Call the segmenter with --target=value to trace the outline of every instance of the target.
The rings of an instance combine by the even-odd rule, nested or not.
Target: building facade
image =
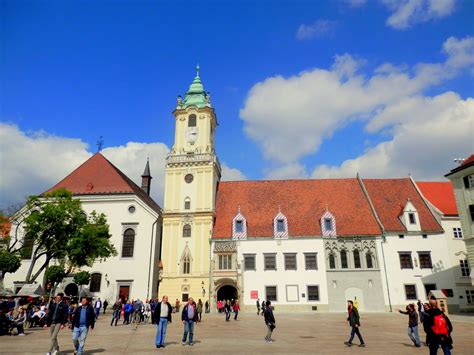
[[[158,266],[161,236],[161,209],[149,196],[151,179],[148,162],[142,180],[142,189],[127,177],[101,154],[97,153],[48,191],[64,188],[73,193],[75,198],[80,199],[84,212],[88,215],[94,211],[105,214],[111,236],[110,242],[116,247],[118,255],[110,257],[103,261],[97,261],[90,267],[80,268],[91,273],[91,282],[86,288],[91,296],[114,302],[117,298],[126,299],[144,299],[150,297],[158,292],[158,279],[159,271]],[[18,292],[23,284],[31,262],[31,253],[23,256],[22,265],[16,273],[6,275],[4,282],[6,287]],[[74,272],[80,270],[74,270],[71,274],[67,276],[59,287],[68,295],[77,296],[80,290],[73,282]],[[22,224],[18,226],[18,235],[23,235]],[[43,279],[43,273],[37,278],[37,282],[41,283]],[[41,264],[41,259],[37,262]]]

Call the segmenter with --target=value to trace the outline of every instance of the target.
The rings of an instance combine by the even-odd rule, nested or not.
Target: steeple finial
[[[200,68],[199,64],[197,64],[196,69],[196,77],[199,77],[199,74]]]

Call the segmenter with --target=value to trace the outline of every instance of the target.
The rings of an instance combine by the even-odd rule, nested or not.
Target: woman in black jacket
[[[354,338],[355,335],[357,335],[360,341],[360,347],[365,347],[365,344],[359,329],[360,325],[360,319],[358,311],[353,305],[353,301],[349,300],[348,301],[348,315],[347,322],[348,320],[350,327],[351,325],[351,335],[349,341],[345,342],[346,345],[350,347]]]

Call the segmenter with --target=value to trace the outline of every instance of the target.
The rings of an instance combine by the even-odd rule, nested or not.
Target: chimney
[[[151,181],[152,177],[150,173],[149,160],[148,158],[146,164],[145,169],[141,177],[142,177],[142,181],[141,186],[142,190],[144,190],[147,195],[151,195],[150,194]]]

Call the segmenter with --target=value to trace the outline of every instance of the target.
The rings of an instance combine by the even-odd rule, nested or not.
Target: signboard
[[[250,298],[253,299],[258,299],[258,292],[257,290],[253,290],[251,291],[250,292]]]

